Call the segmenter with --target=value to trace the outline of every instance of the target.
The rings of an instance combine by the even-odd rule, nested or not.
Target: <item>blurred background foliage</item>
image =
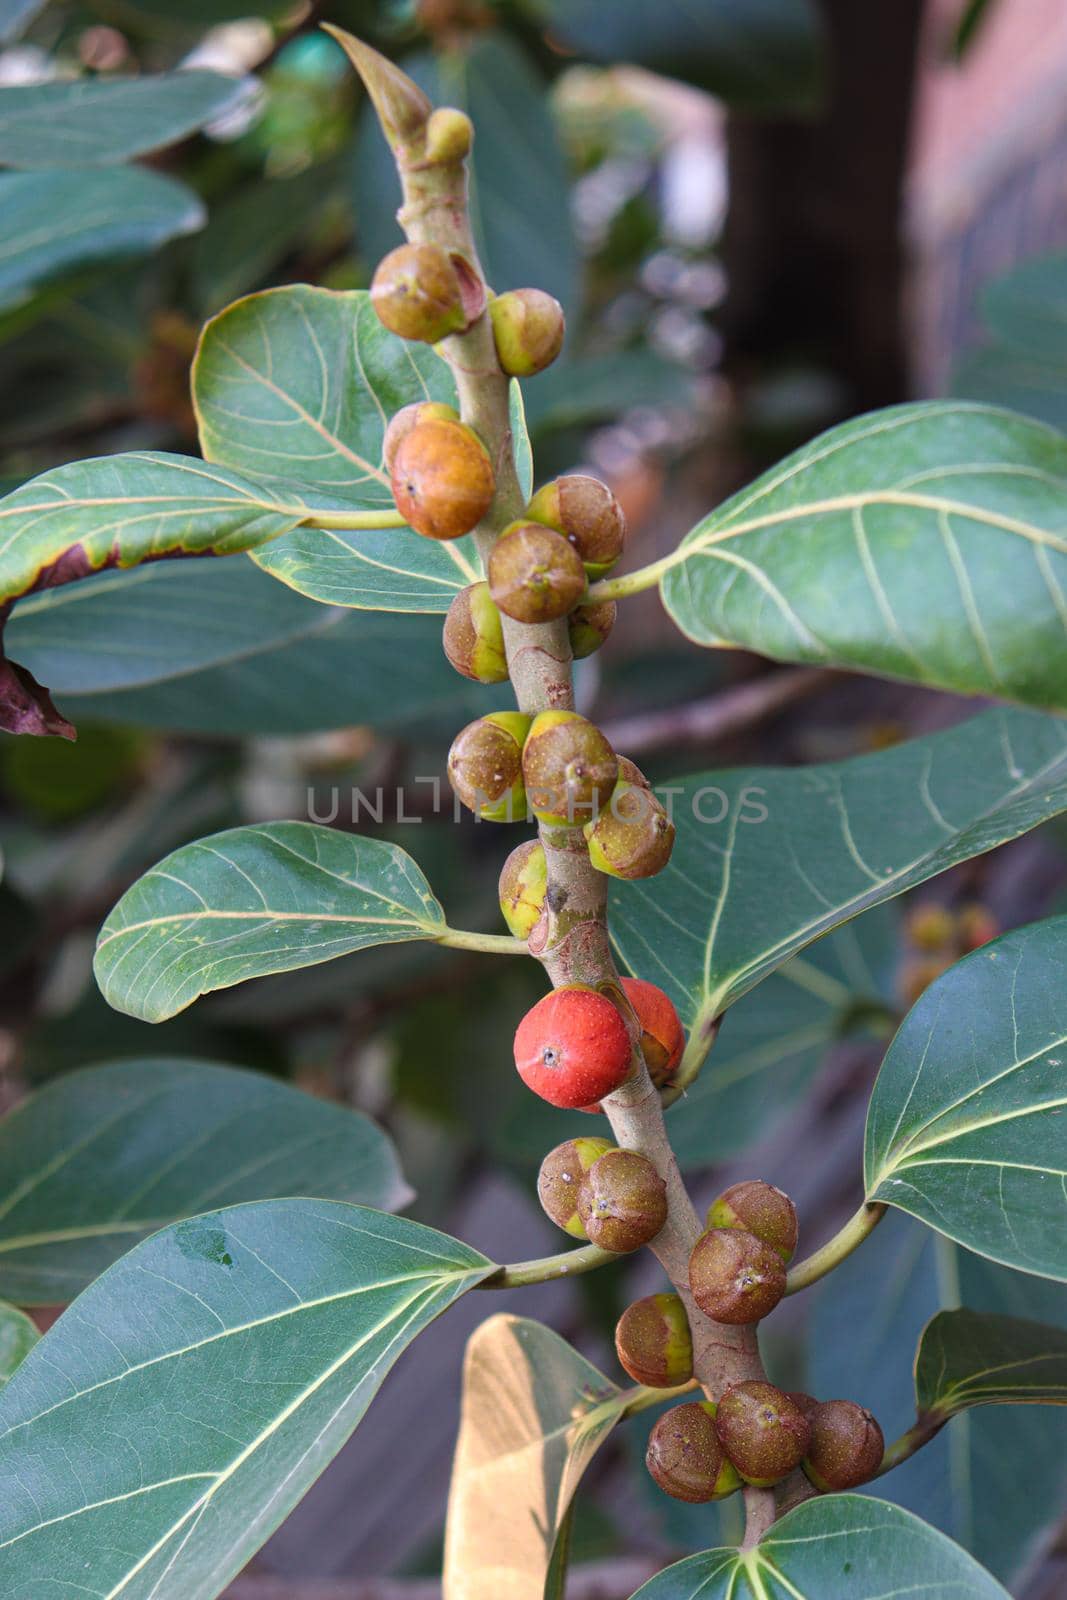
[[[396,175],[353,77],[319,20],[353,30],[402,61],[435,99],[465,107],[475,120],[474,215],[493,286],[549,288],[569,313],[565,356],[526,389],[539,478],[581,464],[609,479],[629,514],[634,564],[668,549],[708,507],[787,449],[845,414],[941,388],[1067,423],[1067,255],[1067,192],[1040,177],[1062,161],[1067,115],[996,146],[996,169],[967,209],[941,207],[919,135],[939,85],[1026,46],[1044,28],[1042,0],[1006,5],[910,0],[658,0],[340,0],[322,5],[213,0],[0,0],[0,478],[6,488],[58,462],[124,449],[197,450],[187,375],[202,323],[235,298],[281,282],[361,288],[398,235]],[[538,968],[414,946],[372,952],[217,995],[157,1029],[110,1012],[91,983],[90,954],[99,922],[133,878],[177,844],[252,818],[308,817],[397,839],[420,861],[455,926],[494,929],[502,834],[431,805],[452,733],[488,702],[443,662],[436,619],[322,608],[240,559],[115,572],[15,606],[9,644],[79,725],[80,741],[0,741],[0,1091],[9,1106],[29,1088],[88,1063],[161,1054],[244,1063],[371,1112],[392,1131],[418,1198],[412,1213],[517,1258],[556,1247],[532,1197],[537,1162],[574,1122],[524,1095],[509,1065],[514,1020],[543,987]],[[781,973],[731,1011],[705,1076],[671,1117],[680,1154],[701,1192],[757,1171],[790,1189],[820,1237],[855,1199],[862,1106],[892,1020],[979,933],[1029,920],[1065,901],[1064,837],[1049,828],[943,879],[917,903],[870,913],[811,952],[845,998],[830,1006]],[[708,767],[840,758],[946,724],[970,708],[932,693],[814,673],[797,682],[740,653],[690,650],[647,596],[628,607],[609,649],[582,668],[580,697],[655,781]],[[400,1366],[365,1428],[261,1558],[260,1571],[297,1575],[435,1570],[459,1346],[426,1344]],[[577,1558],[640,1547],[656,1555],[713,1541],[707,1515],[649,1495],[635,1433],[602,1453],[577,1518]],[[1062,1513],[1063,1482],[1014,1505],[1018,1545],[984,1548],[983,1472],[994,1448],[1064,1454],[1061,1418],[970,1424],[960,1492],[934,1507],[943,1524],[1014,1580]],[[350,1515],[351,1485],[372,1472],[406,1384],[428,1429],[425,1480],[399,1504]],[[560,1288],[556,1322],[601,1363],[616,1313],[640,1284],[623,1267]],[[899,1221],[883,1276],[923,1320],[946,1271]],[[843,1318],[875,1327],[884,1307],[833,1308],[849,1284],[816,1298],[816,1364],[835,1373]],[[1063,1293],[1045,1284],[1037,1311],[1010,1297],[1000,1270],[973,1292],[998,1308],[1067,1322]],[[805,1331],[797,1315],[776,1330],[778,1375],[804,1379]],[[86,116],[57,89],[112,84],[120,98]],[[1023,35],[997,35],[1003,10],[1024,14]],[[736,695],[775,681],[756,711]],[[1004,206],[1026,212],[1005,246]],[[1058,53],[1060,105],[1067,76],[1067,32]],[[910,1334],[892,1355],[906,1384]]]

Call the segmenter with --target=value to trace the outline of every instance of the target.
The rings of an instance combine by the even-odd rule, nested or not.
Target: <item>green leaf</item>
[[[491,1262],[453,1239],[409,1221],[335,1202],[295,1199],[246,1204],[178,1223],[137,1246],[82,1295],[27,1357],[0,1396],[0,1467],[7,1489],[0,1515],[0,1569],[5,1595],[38,1593],[43,1573],[55,1595],[76,1595],[91,1572],[92,1593],[141,1600],[209,1600],[223,1589],[306,1491],[354,1429],[394,1361],[425,1325],[492,1271]]]
[[[1067,1321],[1067,1302],[1060,1284],[1011,1271],[962,1249],[902,1213],[891,1211],[863,1247],[812,1290],[808,1367],[803,1386],[820,1395],[863,1398],[891,1440],[910,1426],[915,1416],[915,1393],[909,1354],[918,1346],[924,1326],[940,1311],[966,1305],[976,1311],[1056,1325]],[[1013,1408],[990,1406],[965,1411],[917,1454],[877,1482],[875,1492],[919,1514],[962,1543],[1003,1582],[1014,1587],[1060,1520],[1067,1487],[1067,1411],[1036,1406],[1023,1414]]]
[[[205,71],[185,71],[134,78],[95,78],[6,86],[0,108],[0,165],[25,169],[48,168],[87,168],[119,163],[185,138],[244,94],[243,86],[236,80]]]
[[[6,630],[10,652],[55,692],[67,714],[78,720],[111,720],[142,727],[233,737],[297,734],[365,724],[409,731],[414,726],[455,726],[507,702],[507,685],[494,692],[443,670],[438,620],[341,610],[315,603],[274,581],[248,560],[161,563],[121,573],[103,573],[59,590],[43,591],[17,603]]]
[[[84,171],[0,174],[0,208],[3,212],[5,243],[0,253],[0,308],[9,308],[28,298],[32,290],[60,276],[91,265],[147,253],[172,238],[198,230],[206,219],[202,204],[190,190],[168,178],[135,167]]]
[[[611,929],[621,957],[630,970],[665,987],[689,1028],[699,1028],[812,941],[863,910],[883,902],[961,861],[989,850],[1067,808],[1067,730],[1060,720],[1040,714],[998,709],[938,734],[867,756],[799,769],[743,769],[688,778],[674,786],[675,848],[667,870],[645,883],[611,885]]]
[[[952,377],[952,392],[964,398],[1008,406],[1065,431],[1067,425],[1067,256],[1059,254],[1032,259],[992,284],[982,294],[982,314],[992,336],[989,343],[965,355]]]
[[[443,912],[414,861],[395,845],[306,823],[282,822],[230,829],[175,851],[131,886],[106,920],[97,943],[95,973],[102,992],[113,1008],[155,1023],[178,1013],[203,994],[263,975],[313,965],[369,946],[438,937],[445,929]]]
[[[919,1413],[951,1416],[972,1406],[1008,1404],[1067,1404],[1067,1330],[1004,1316],[961,1309],[938,1313],[923,1331],[915,1363],[916,1402]]]
[[[532,285],[548,291],[559,300],[573,325],[581,299],[580,260],[572,223],[569,179],[545,81],[519,43],[499,30],[455,35],[445,50],[404,58],[403,67],[436,104],[460,107],[470,116],[477,131],[470,166],[471,221],[479,256],[489,282],[497,292]],[[355,152],[354,191],[361,255],[373,263],[404,240],[395,216],[401,192],[392,157],[368,107],[361,126]]]
[[[512,1600],[542,1600],[558,1540],[577,1486],[597,1449],[624,1415],[634,1393],[621,1391],[552,1330],[530,1320],[500,1313],[481,1325],[469,1340],[464,1367],[461,1418],[449,1500],[444,1567],[444,1592],[455,1600],[498,1600],[503,1592]]]
[[[890,907],[877,907],[814,944],[803,956],[793,958],[730,1008],[700,1075],[667,1115],[674,1151],[683,1167],[701,1168],[729,1158],[770,1135],[806,1091],[834,1043],[848,1033],[876,1028],[893,999],[892,984],[898,949],[897,919]]]
[[[294,285],[249,296],[224,311],[206,327],[192,377],[204,456],[235,470],[299,480],[301,499],[321,492],[323,505],[396,513],[381,456],[385,427],[396,410],[416,400],[456,401],[448,366],[430,349],[401,340],[383,328],[365,292],[342,293]],[[284,540],[258,563],[275,578],[320,602],[372,609],[445,612],[458,589],[481,577],[480,565],[471,538],[440,543],[417,536],[409,529],[386,529],[337,533],[307,528]]]
[[[848,1493],[821,1497],[803,1503],[780,1520],[750,1553],[721,1548],[690,1557],[667,1569],[638,1590],[632,1600],[888,1600],[888,1595],[914,1592],[932,1600],[1011,1600],[998,1582],[957,1545],[917,1517],[889,1503]]]
[[[91,1067],[59,1078],[28,1099],[0,1123],[0,1289],[19,1304],[64,1305],[139,1239],[178,1219],[222,1205],[302,1193],[394,1210],[410,1200],[390,1141],[366,1116],[315,1098],[267,1077],[227,1066],[181,1059],[149,1058]]]
[[[905,1018],[884,1060],[869,1105],[865,1146],[865,1179],[868,1198],[897,1205],[968,1248],[1017,1269],[1067,1281],[1067,1175],[1063,1140],[1064,1062],[1067,1057],[1067,1014],[1064,1006],[1063,974],[1067,953],[1067,915],[1021,928],[981,948],[934,981]]]
[[[264,485],[196,459],[159,452],[138,452],[93,458],[53,469],[27,482],[0,501],[0,606],[39,587],[52,587],[109,567],[127,567],[169,555],[224,555],[244,551],[293,527],[308,510],[302,503],[278,497]]]
[[[663,603],[684,633],[701,645],[736,645],[776,659],[837,665],[968,694],[982,694],[1053,709],[1067,710],[1067,677],[1062,668],[1067,630],[1067,546],[1063,510],[1067,487],[1067,439],[1033,421],[987,407],[954,402],[935,402],[888,409],[850,422],[819,437],[698,524],[664,566]]]
[[[807,0],[719,0],[713,5],[693,6],[685,0],[662,0],[653,8],[644,0],[615,0],[607,7],[599,0],[544,0],[555,33],[595,58],[609,62],[634,62],[658,72],[691,81],[742,108],[760,110],[810,109],[819,102],[822,75],[820,30],[816,13]]]
[[[246,662],[252,665],[291,645],[308,644],[346,620],[347,615],[312,603],[263,575],[249,560],[209,563],[149,563],[121,572],[103,572],[71,586],[39,591],[18,602],[5,629],[5,640],[11,652],[56,693],[79,698],[185,678],[197,679],[197,693],[203,698],[203,671]],[[219,699],[228,698],[220,686]]]
[[[13,1305],[0,1301],[0,1385],[6,1384],[29,1351],[39,1339],[39,1333],[33,1321],[23,1312]]]

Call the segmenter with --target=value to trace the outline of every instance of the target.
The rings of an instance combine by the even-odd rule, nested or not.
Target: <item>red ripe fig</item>
[[[578,1109],[611,1093],[625,1081],[631,1071],[631,1044],[624,1020],[612,1002],[590,987],[576,984],[559,987],[533,1006],[520,1023],[514,1039],[515,1064],[521,1078],[532,1091],[555,1106]]]

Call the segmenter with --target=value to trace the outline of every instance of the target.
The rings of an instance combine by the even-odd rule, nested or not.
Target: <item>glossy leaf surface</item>
[[[129,889],[102,925],[94,970],[105,998],[116,1009],[149,1021],[162,1021],[190,1005],[199,995],[262,975],[311,965],[370,946],[437,937],[444,929],[444,914],[413,859],[395,845],[307,823],[281,822],[231,829],[173,852]]]

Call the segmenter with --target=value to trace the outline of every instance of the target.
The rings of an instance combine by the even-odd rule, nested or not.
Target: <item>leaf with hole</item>
[[[396,845],[307,823],[281,822],[231,829],[178,849],[139,879],[117,904],[100,930],[94,968],[101,991],[114,1008],[147,1021],[162,1021],[184,1009],[200,995],[263,975],[304,967],[374,945],[437,938],[446,931],[443,912],[414,860]]]
[[[314,1098],[271,1078],[228,1066],[182,1059],[148,1058],[90,1067],[58,1078],[20,1104],[0,1124],[0,1292],[20,1304],[64,1305],[142,1237],[180,1218],[223,1205],[303,1193],[395,1211],[410,1200],[391,1141],[363,1114]]]
[[[667,786],[678,833],[670,865],[658,877],[641,883],[612,884],[610,898],[612,938],[629,969],[665,987],[689,1028],[698,1030],[797,952],[848,919],[1067,810],[1067,724],[1040,713],[996,710],[937,734],[846,761],[786,769],[746,769],[697,775]]]
[[[1030,419],[961,401],[900,406],[853,420],[815,439],[699,523],[665,563],[661,589],[665,606],[684,633],[701,645],[736,645],[776,659],[839,666],[973,695],[987,695],[1055,710],[1067,710],[1067,676],[1063,669],[1067,630],[1067,439]]]
[[[964,1308],[938,1313],[923,1331],[915,1362],[916,1407],[920,1413],[952,1416],[969,1407],[984,1405],[1027,1404],[1067,1405],[1067,1330],[1009,1317]]]
[[[0,106],[0,165],[24,169],[97,167],[120,163],[185,138],[233,104],[245,92],[239,81],[215,73],[189,70],[137,78],[97,77],[6,86]]]
[[[808,1500],[779,1520],[753,1550],[719,1549],[692,1556],[667,1569],[637,1591],[632,1600],[888,1600],[888,1596],[911,1590],[929,1600],[1010,1600],[1001,1585],[957,1545],[914,1515],[886,1502],[851,1494],[834,1494]]]
[[[1064,1091],[1067,1029],[1063,976],[1067,955],[1067,915],[1026,926],[991,942],[950,969],[930,986],[905,1018],[883,1062],[868,1110],[865,1149],[865,1180],[868,1199],[897,1205],[963,1245],[1010,1267],[1067,1281],[1067,1101]]]
[[[449,1500],[444,1567],[444,1600],[497,1600],[503,1592],[512,1600],[542,1600],[560,1533],[579,1482],[593,1456],[634,1400],[635,1391],[621,1391],[554,1332],[531,1320],[500,1313],[481,1325],[468,1342],[464,1368],[461,1419]]]
[[[42,1573],[56,1595],[76,1595],[91,1574],[92,1593],[134,1600],[212,1600],[258,1549],[349,1437],[396,1359],[422,1328],[494,1269],[481,1254],[431,1229],[386,1214],[327,1200],[289,1199],[243,1204],[176,1223],[135,1247],[80,1296],[27,1357],[0,1395],[0,1470],[7,1488],[0,1514],[0,1587],[7,1596],[39,1594]]]

